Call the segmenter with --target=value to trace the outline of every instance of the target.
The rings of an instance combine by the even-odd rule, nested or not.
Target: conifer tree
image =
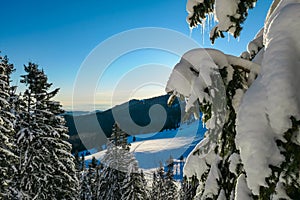
[[[91,163],[90,163],[87,171],[87,175],[86,175],[88,180],[88,184],[90,189],[91,197],[93,199],[95,199],[95,193],[97,186],[96,186],[97,170],[97,161],[95,157],[92,157],[92,159]]]
[[[178,197],[177,187],[176,183],[175,185],[173,166],[174,168],[174,162],[172,156],[170,156],[170,159],[166,162],[168,163],[167,167],[167,171],[165,177],[165,187],[166,193],[164,199],[170,200],[179,198]]]
[[[142,173],[138,172],[138,168],[137,163],[136,161],[130,171],[126,174],[126,177],[123,184],[122,191],[122,195],[121,199],[128,200],[146,200],[148,199],[147,194],[147,192],[143,178]]]
[[[63,117],[59,115],[63,112],[60,103],[51,99],[58,93],[59,89],[49,91],[52,84],[48,83],[48,79],[43,70],[39,70],[38,65],[30,62],[25,68],[26,75],[21,76],[21,82],[28,86],[23,95],[24,102],[23,113],[19,123],[20,129],[17,134],[17,141],[20,148],[20,152],[19,185],[25,199],[77,199],[77,194],[78,182],[76,176],[74,158],[71,154],[71,145],[67,142],[68,136]]]
[[[107,148],[104,158],[102,160],[104,167],[101,176],[100,184],[98,186],[97,194],[99,194],[98,199],[116,200],[122,197],[122,190],[125,178],[127,173],[129,169],[132,169],[132,164],[136,161],[132,155],[129,151],[131,146],[127,142],[127,133],[126,133],[120,129],[119,125],[116,122],[113,126],[112,134],[108,141]]]
[[[82,166],[81,162],[81,158],[79,157],[79,153],[76,151],[74,155],[74,159],[75,167],[76,171],[79,172],[81,171],[81,164]]]
[[[199,181],[196,176],[197,175],[193,175],[190,181],[188,180],[186,176],[184,176],[181,183],[181,187],[179,193],[180,200],[189,200],[194,198],[195,197],[197,188],[199,184]]]
[[[156,200],[164,199],[165,198],[167,193],[165,183],[165,174],[164,169],[162,163],[160,163],[160,167],[156,170],[158,171],[153,173],[153,178],[151,194],[151,199]]]
[[[14,175],[16,172],[16,167],[18,159],[16,146],[15,141],[15,136],[14,125],[15,117],[12,113],[12,108],[10,104],[10,75],[14,70],[14,66],[9,63],[7,56],[1,57],[0,55],[0,199],[9,199],[11,196],[11,191],[16,191],[14,180]]]

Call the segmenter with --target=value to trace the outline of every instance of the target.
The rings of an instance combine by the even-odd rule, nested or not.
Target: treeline
[[[84,156],[80,158],[77,153],[75,156],[76,168],[78,172],[78,178],[80,182],[80,200],[94,200],[98,199],[113,200],[159,200],[163,199],[170,200],[178,199],[183,200],[190,200],[195,196],[197,187],[199,183],[195,175],[189,182],[185,177],[181,184],[176,182],[174,179],[173,166],[173,160],[171,157],[167,162],[167,171],[165,172],[162,164],[154,173],[152,177],[145,178],[143,171],[138,169],[138,164],[133,153],[130,152],[130,144],[127,143],[127,134],[119,128],[117,123],[113,125],[112,135],[109,140],[105,154],[100,163],[93,157],[93,158],[87,169],[86,166]]]

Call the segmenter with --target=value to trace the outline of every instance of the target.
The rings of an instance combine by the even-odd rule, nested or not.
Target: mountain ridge
[[[106,143],[106,138],[111,135],[113,125],[116,121],[114,115],[118,114],[118,122],[121,128],[128,126],[128,124],[133,122],[135,125],[130,128],[130,130],[126,130],[130,135],[134,135],[147,133],[158,132],[165,130],[169,130],[178,128],[184,113],[182,104],[177,98],[171,107],[167,106],[167,101],[170,95],[161,95],[161,96],[140,100],[134,99],[119,105],[117,105],[110,109],[103,111],[96,111],[85,114],[76,115],[69,111],[63,114],[66,121],[66,125],[69,130],[69,141],[72,145],[72,152],[80,151],[96,147],[99,149],[102,145]],[[156,105],[158,105],[165,110],[166,116],[155,114],[150,120],[151,108]],[[160,130],[157,130],[163,120],[165,120],[165,122]],[[152,126],[147,126],[151,123]],[[88,147],[85,146],[88,142]],[[86,142],[84,145],[82,141]],[[164,116],[167,119],[163,119]]]

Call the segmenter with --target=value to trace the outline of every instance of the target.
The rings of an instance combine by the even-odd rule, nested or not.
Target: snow
[[[229,33],[233,34],[235,30],[235,23],[230,21],[230,16],[234,16],[238,19],[239,15],[236,11],[238,10],[238,6],[239,0],[216,0],[215,3],[215,19],[219,22],[217,26],[216,24],[216,28],[221,31],[226,31],[230,26]]]
[[[136,135],[136,142],[131,143],[130,151],[133,152],[138,162],[140,168],[146,173],[154,170],[160,166],[160,162],[165,163],[171,156],[174,158],[178,158],[182,155],[186,153],[187,150],[189,154],[190,149],[194,147],[198,142],[201,138],[205,129],[201,125],[198,120],[197,120],[189,124],[182,124],[179,129],[160,132],[156,134],[154,133],[144,134],[139,137],[139,135]],[[101,161],[105,154],[106,150],[104,150],[85,157],[85,160],[88,161],[95,157],[96,159]]]
[[[291,200],[286,193],[285,188],[284,190],[284,186],[282,182],[278,182],[276,185],[275,191],[276,189],[276,193],[273,197],[272,200],[279,200],[283,199],[287,200]]]
[[[189,25],[190,23],[190,22],[189,18],[192,17],[192,16],[194,13],[193,7],[199,5],[197,4],[203,3],[204,0],[188,0],[186,6],[186,10],[188,13],[187,21]]]
[[[251,57],[257,54],[260,49],[263,48],[263,36],[264,28],[263,28],[256,34],[255,39],[250,42],[249,43],[247,47],[247,49],[248,53],[252,56]]]
[[[252,200],[251,194],[252,195],[250,190],[247,185],[246,179],[244,174],[242,174],[238,177],[235,191],[236,192],[235,195],[235,200]]]
[[[241,66],[250,72],[255,76],[259,73],[260,69],[260,65],[241,58],[225,54],[220,51],[213,49],[206,48],[204,49],[201,48],[197,49],[193,49],[189,51],[183,55],[180,61],[174,68],[168,81],[166,88],[166,92],[178,96],[182,95],[188,99],[186,103],[186,113],[198,103],[198,99],[201,103],[205,99],[206,101],[211,102],[211,98],[205,91],[204,93],[205,88],[212,86],[212,80],[217,76],[216,69],[222,69],[227,66],[228,71],[227,83],[232,80],[233,70],[232,66],[235,65]],[[215,97],[212,89],[209,94],[214,98]],[[222,86],[218,84],[218,89],[222,89]],[[167,102],[169,105],[172,101],[171,100]]]
[[[261,76],[259,76],[247,91],[240,107],[237,117],[237,128],[236,143],[237,147],[240,151],[241,158],[247,175],[247,181],[250,189],[256,194],[259,194],[259,186],[266,186],[265,177],[271,176],[271,170],[269,167],[269,163],[278,166],[284,159],[276,145],[272,131],[270,127],[264,126],[269,123],[265,113],[265,103],[266,101],[265,96],[266,92],[260,85]]]
[[[264,58],[263,62],[264,68],[262,73],[265,77],[263,83],[266,88],[268,97],[272,97],[272,101],[268,101],[267,110],[270,116],[270,124],[275,133],[279,134],[285,131],[291,126],[290,117],[292,115],[299,119],[300,115],[299,107],[300,101],[300,95],[297,91],[300,84],[300,78],[299,80],[300,71],[299,67],[300,61],[299,57],[300,53],[300,38],[299,34],[300,30],[300,23],[298,19],[300,18],[300,4],[289,4],[281,9],[271,22],[265,36],[266,40]],[[280,91],[281,95],[278,95],[278,91]],[[271,87],[275,85],[278,87]],[[277,106],[280,104],[284,106]]]
[[[218,196],[217,200],[226,200],[225,191],[222,189],[220,192],[219,196]]]
[[[244,91],[241,89],[237,89],[232,101],[232,104],[235,111],[237,112],[241,102],[242,98],[244,94]]]
[[[229,160],[230,164],[229,163],[229,168],[230,172],[236,175],[238,175],[236,171],[237,167],[238,164],[241,163],[240,159],[240,155],[236,153],[234,153],[230,156]]]
[[[269,21],[266,22],[264,34],[264,43],[265,47],[263,55],[259,60],[262,60],[262,70],[260,75],[246,93],[244,97],[237,116],[237,130],[236,143],[240,151],[241,156],[247,176],[248,185],[254,194],[259,194],[259,186],[266,186],[265,178],[269,176],[271,172],[269,165],[279,166],[284,159],[274,140],[279,139],[284,140],[282,134],[291,127],[290,116],[294,116],[299,119],[300,115],[299,105],[300,101],[300,96],[298,92],[300,69],[299,70],[300,40],[299,34],[300,28],[300,24],[298,19],[300,18],[300,4],[292,4],[286,5],[288,1],[284,1],[280,4],[281,10],[275,9],[274,13],[269,17]]]
[[[219,182],[220,172],[218,166],[219,163],[221,159],[219,156],[216,156],[211,165],[211,169],[210,170],[206,181],[205,188],[203,195],[203,197],[208,198],[212,198],[216,195],[218,195],[219,187],[218,180]],[[200,180],[202,180],[198,178],[200,177],[197,178]]]

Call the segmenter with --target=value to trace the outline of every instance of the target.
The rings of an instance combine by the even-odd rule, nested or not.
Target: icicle
[[[192,34],[193,28],[191,27],[189,27],[190,30],[189,37],[192,38]]]
[[[227,32],[228,42],[229,44],[230,40],[230,34],[231,33]]]
[[[208,22],[207,24],[208,28],[207,26],[208,30],[210,30],[211,24],[210,25],[211,21],[210,16],[211,15],[207,14],[207,18]]]
[[[201,24],[202,32],[202,45],[204,45],[205,44],[204,39],[205,28],[206,22],[205,24],[206,20],[207,19],[203,20],[202,21],[202,26]]]

